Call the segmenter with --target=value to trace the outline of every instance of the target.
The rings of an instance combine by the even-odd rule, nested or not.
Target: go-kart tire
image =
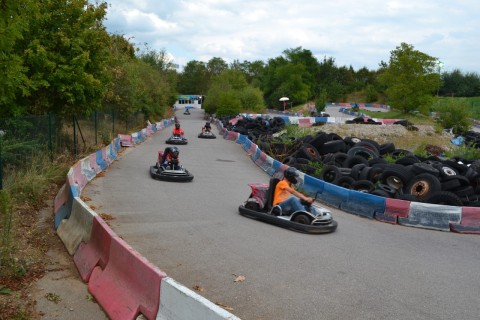
[[[311,218],[305,214],[301,213],[299,214],[298,214],[291,220],[294,222],[302,224],[310,225],[311,223]]]
[[[163,175],[156,166],[151,166],[150,169],[150,175],[153,179],[170,182],[189,182],[193,180],[194,176],[187,170],[185,170],[186,175]]]
[[[214,134],[208,135],[206,135],[202,133],[201,132],[198,136],[198,138],[207,139],[216,139],[216,136]]]

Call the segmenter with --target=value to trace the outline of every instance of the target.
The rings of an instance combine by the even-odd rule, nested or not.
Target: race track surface
[[[190,183],[176,183],[159,181],[149,178],[149,167],[154,164],[158,150],[163,150],[172,129],[168,128],[150,138],[146,142],[126,150],[107,170],[104,176],[95,178],[83,191],[82,195],[98,214],[107,213],[115,219],[107,221],[116,233],[169,276],[213,302],[229,307],[232,313],[243,319],[443,319],[478,319],[480,315],[480,237],[387,224],[332,209],[334,219],[338,221],[338,230],[332,234],[312,235],[298,233],[238,215],[238,206],[248,199],[249,191],[248,182],[268,182],[269,176],[254,164],[240,146],[234,142],[224,140],[218,133],[216,140],[196,138],[204,123],[202,110],[192,110],[191,115],[186,115],[180,110],[177,115],[189,141],[188,145],[180,146],[180,161],[195,177]],[[236,276],[244,276],[246,280],[235,282]]]

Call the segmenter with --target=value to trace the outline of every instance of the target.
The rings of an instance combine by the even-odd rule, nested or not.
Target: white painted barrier
[[[187,319],[204,320],[219,320],[223,319],[234,320],[241,320],[229,312],[213,303],[177,282],[171,278],[167,277],[162,279],[160,289],[160,304],[156,319],[159,320],[183,320]]]
[[[61,239],[70,255],[74,255],[81,242],[89,242],[92,228],[93,218],[98,215],[78,197],[74,197],[73,201],[72,210],[69,218],[61,221],[57,229],[57,233],[60,238]]]

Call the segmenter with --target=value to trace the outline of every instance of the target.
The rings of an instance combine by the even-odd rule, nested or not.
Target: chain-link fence
[[[41,155],[48,155],[52,160],[57,154],[68,153],[77,158],[95,151],[108,144],[119,134],[129,134],[146,126],[146,119],[143,113],[126,116],[123,116],[116,112],[95,112],[89,116],[75,116],[66,119],[50,114],[42,116],[30,116],[5,119],[0,119],[0,190],[2,189],[4,179],[11,170],[24,167],[35,157]]]

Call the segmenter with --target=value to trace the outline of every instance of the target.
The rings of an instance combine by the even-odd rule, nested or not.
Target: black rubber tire
[[[378,158],[380,156],[379,155],[378,151],[372,150],[367,148],[363,146],[354,146],[348,150],[347,155],[351,157],[356,156],[360,156],[364,157],[367,161],[370,159]]]
[[[343,176],[337,181],[336,185],[337,185],[346,189],[351,189],[351,185],[357,180],[354,179],[350,176]]]
[[[354,190],[367,193],[371,193],[375,188],[374,184],[371,181],[367,180],[357,180],[351,184],[351,189]]]
[[[333,165],[328,165],[324,166],[319,176],[321,180],[334,184],[337,184],[338,180],[342,177],[342,174],[338,167],[337,167]]]
[[[311,161],[321,161],[321,157],[320,154],[316,148],[312,145],[308,143],[303,143],[299,150],[297,152],[297,157],[307,158]]]
[[[256,200],[250,201],[252,199],[249,199],[245,204],[245,208],[252,210],[259,211],[260,211],[260,206],[257,202]]]
[[[359,176],[362,170],[368,166],[362,163],[360,163],[353,166],[350,174],[353,179],[358,180],[359,178]]]
[[[448,191],[435,191],[437,192],[432,192],[428,197],[424,199],[424,202],[435,204],[447,205],[452,206],[459,206],[459,207],[463,206],[463,202],[460,198],[460,197],[453,193]]]
[[[346,148],[346,143],[342,140],[330,140],[332,141],[325,142],[318,151],[323,155],[330,153],[343,152],[345,152]]]
[[[376,187],[376,189],[379,189],[383,191],[389,195],[389,197],[393,197],[397,194],[397,190],[389,185],[379,183]]]
[[[441,191],[441,184],[437,177],[428,173],[417,174],[414,178],[413,177],[404,190],[405,194],[410,194],[414,196],[416,200],[422,201],[428,197],[435,192]]]
[[[428,164],[424,162],[419,162],[417,163],[413,163],[412,167],[411,168],[412,173],[415,174],[428,173],[433,175],[437,177],[439,176],[439,170]]]
[[[363,164],[366,166],[368,165],[368,161],[366,158],[359,155],[354,155],[352,156],[348,156],[346,160],[344,161],[343,166],[348,168],[352,168],[356,165],[359,164]]]
[[[295,216],[292,220],[294,222],[302,224],[310,225],[312,220],[311,219],[308,215],[303,213],[300,213],[296,215]]]
[[[401,165],[395,164],[390,164],[384,167],[380,180],[381,182],[390,186],[398,190],[402,189],[403,187],[407,185],[410,180],[411,180],[412,176],[411,172],[405,167]]]
[[[379,152],[382,156],[389,153],[393,152],[395,149],[395,145],[392,143],[384,143],[379,146]]]

